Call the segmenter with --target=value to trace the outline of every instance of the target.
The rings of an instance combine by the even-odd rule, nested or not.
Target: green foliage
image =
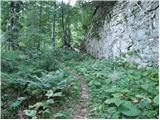
[[[35,119],[36,113],[38,111],[34,110],[24,110],[25,115],[26,115],[33,118],[34,117]]]
[[[58,119],[66,118],[67,117],[65,113],[64,112],[60,112],[58,113],[57,113],[53,116]]]
[[[2,1],[2,18],[1,22],[2,26],[1,30],[3,35],[3,44],[1,45],[5,47],[5,49],[10,49],[13,45],[13,43],[17,46],[16,49],[23,49],[21,50],[30,49],[43,49],[43,47],[52,47],[51,34],[52,30],[51,32],[52,20],[53,14],[55,14],[55,46],[59,48],[60,47],[62,46],[62,38],[61,40],[62,32],[62,21],[61,21],[63,15],[63,17],[64,21],[64,26],[66,34],[65,37],[66,39],[70,38],[69,39],[71,46],[77,43],[79,44],[82,39],[83,34],[82,27],[82,18],[81,20],[82,15],[80,11],[81,9],[81,3],[80,5],[78,1],[74,6],[72,6],[67,3],[63,3],[63,6],[60,1],[55,1],[56,5],[56,9],[53,9],[53,1],[27,1],[19,2],[22,4],[21,7],[16,7],[13,9],[20,9],[20,11],[16,13],[12,12],[10,12],[11,7],[9,3],[10,2]],[[86,24],[86,26],[89,26],[91,21],[92,11],[91,7],[89,2],[85,2]],[[18,31],[10,29],[12,26],[14,29],[14,25],[16,27]],[[11,24],[11,19],[14,19],[15,23]],[[70,31],[71,36],[69,37],[68,32]],[[62,6],[63,8],[63,14],[62,16]],[[15,16],[15,13],[17,17],[12,17],[10,16]],[[17,34],[12,34],[15,32]],[[15,2],[13,1],[13,3],[17,3]],[[11,27],[8,26],[11,25]],[[8,14],[13,14],[11,15]]]
[[[11,99],[10,109],[15,109],[22,108],[25,115],[29,118],[69,118],[74,109],[67,109],[74,106],[71,101],[77,99],[80,95],[80,89],[76,78],[63,68],[65,65],[74,68],[78,72],[85,76],[87,80],[89,88],[90,99],[88,103],[87,109],[87,113],[89,118],[115,118],[157,118],[158,114],[158,73],[158,68],[137,69],[137,65],[127,63],[120,60],[112,61],[114,60],[97,60],[85,55],[67,50],[60,49],[50,50],[45,49],[39,53],[34,52],[30,55],[35,58],[33,59],[27,56],[26,63],[23,59],[19,59],[21,55],[17,55],[14,59],[10,59],[11,63],[16,67],[17,71],[13,72],[3,71],[2,76],[2,82],[5,86],[2,90],[3,102],[2,106],[3,106],[7,97],[3,91],[9,88],[16,92],[18,90],[21,97],[15,97],[15,100]],[[51,64],[55,64],[56,66],[53,65],[50,70],[48,68]],[[4,60],[8,60],[8,56],[3,57]],[[27,107],[22,105],[27,102]],[[68,104],[70,106],[66,106],[64,103]],[[3,115],[7,112],[2,112]],[[59,108],[57,111],[57,107]]]
[[[21,97],[17,98],[17,100],[11,104],[11,107],[15,108],[19,107],[22,102],[28,98],[26,97]]]
[[[2,63],[1,61],[2,65],[2,71],[11,73],[17,70],[18,68],[17,69],[18,63],[19,59],[20,61],[20,55],[23,54],[19,51],[4,51],[6,52],[2,52]]]
[[[153,103],[158,106],[159,104],[159,96],[155,96],[153,100]]]
[[[3,78],[2,82],[4,85],[2,91],[7,91],[5,90],[11,89],[14,94],[18,91],[19,97],[14,100],[15,99],[10,100],[11,104],[7,104],[9,109],[4,108],[5,110],[9,112],[10,110],[14,109],[15,111],[21,108],[26,116],[29,118],[50,118],[51,111],[53,111],[55,107],[56,111],[57,109],[57,105],[62,107],[64,103],[69,101],[69,99],[72,101],[76,100],[79,96],[79,91],[80,91],[77,80],[74,76],[68,73],[60,64],[55,61],[55,59],[59,59],[58,55],[57,57],[52,55],[59,51],[48,51],[46,50],[39,54],[38,56],[33,55],[33,52],[31,59],[28,54],[24,62],[24,60],[20,58],[21,55],[25,55],[24,53],[18,54],[15,52],[9,52],[5,53],[2,59],[7,60],[9,60],[5,62],[11,62],[12,66],[16,66],[16,71],[13,72],[11,69],[10,73],[8,70],[3,70],[2,78]],[[5,103],[1,106],[5,105],[6,100],[9,95],[10,97],[10,93],[7,93],[5,97],[5,92],[3,92],[2,97],[3,95],[3,100],[1,100]],[[62,51],[61,55],[65,56],[65,51],[64,54]],[[6,114],[3,109],[2,115]],[[54,64],[57,66],[52,66],[52,64]],[[61,109],[61,107],[59,107],[59,112]],[[11,54],[11,56],[5,54]],[[5,68],[8,69],[8,67]],[[50,69],[47,68],[50,67]],[[26,97],[21,97],[24,96]],[[27,107],[26,105],[27,102]]]
[[[134,51],[128,51],[127,54],[131,56],[136,55],[137,55],[137,51],[133,50]]]
[[[12,7],[9,1],[2,1],[2,17],[1,22],[2,26],[1,30],[2,36],[2,53],[1,62],[2,68],[1,72],[2,88],[2,100],[1,104],[2,112],[2,118],[20,118],[19,111],[22,111],[25,118],[31,118],[35,119],[42,118],[55,118],[59,119],[71,117],[75,103],[80,96],[80,87],[78,83],[77,77],[64,66],[67,66],[75,70],[86,77],[89,88],[89,94],[90,98],[88,102],[87,113],[89,118],[103,118],[112,119],[127,118],[144,119],[157,118],[158,116],[159,97],[158,92],[159,92],[158,75],[159,72],[157,67],[138,69],[135,64],[125,62],[118,59],[114,60],[111,59],[107,60],[98,60],[90,57],[85,54],[78,53],[70,50],[60,49],[62,45],[62,28],[63,26],[66,33],[65,39],[68,39],[68,30],[71,34],[70,38],[71,46],[75,44],[79,44],[85,34],[83,30],[88,31],[87,27],[90,25],[92,13],[90,2],[81,1],[77,1],[76,5],[72,6],[67,4],[62,4],[56,0],[56,9],[53,10],[53,1],[26,1],[20,2],[12,1],[13,5]],[[51,38],[51,30],[53,13],[55,14],[55,39],[56,49],[52,49]],[[102,25],[105,20],[110,22],[110,12],[106,17],[105,12],[100,19],[100,25]],[[98,40],[100,36],[96,30],[99,30],[95,23],[95,28],[92,36]],[[131,56],[138,55],[136,51],[129,51],[127,54]],[[108,3],[109,9],[112,9],[115,2]],[[62,23],[62,17],[63,15],[64,23]],[[82,13],[79,11],[83,8]],[[62,13],[62,8],[64,9],[63,14]],[[17,12],[13,12],[14,9]]]
[[[88,117],[91,118],[105,118],[109,119],[130,118],[157,118],[158,112],[158,95],[157,97],[158,91],[158,69],[156,68],[144,69],[137,69],[137,65],[132,64],[124,62],[120,60],[112,61],[114,60],[98,60],[90,59],[86,61],[85,61],[78,66],[75,66],[75,70],[76,70],[85,76],[88,81],[88,83],[90,94],[90,100],[88,104]]]
[[[138,108],[129,101],[123,101],[123,103],[119,106],[118,111],[127,116],[131,117],[138,116],[141,112]]]
[[[158,93],[158,88],[157,90],[158,84],[158,69],[156,68],[144,69],[137,69],[137,65],[132,64],[124,62],[119,60],[115,61],[111,60],[96,60],[92,59],[89,57],[85,56],[83,59],[83,63],[78,64],[75,62],[67,58],[65,62],[63,62],[67,65],[73,65],[75,69],[76,70],[82,74],[85,75],[87,80],[88,80],[88,84],[90,93],[90,100],[88,104],[88,117],[91,118],[147,118],[156,118],[158,114],[156,111],[157,111],[158,107],[155,103],[153,106],[154,101],[156,101],[155,95],[159,94]],[[77,56],[74,60],[76,61]],[[143,112],[141,111],[146,111],[148,112]],[[74,58],[74,56],[71,57]],[[68,55],[69,57],[69,52]]]

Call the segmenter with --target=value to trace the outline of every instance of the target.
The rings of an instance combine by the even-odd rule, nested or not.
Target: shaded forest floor
[[[16,51],[8,51],[2,52],[2,71],[1,75],[2,79],[2,105],[1,103],[2,111],[2,118],[109,118],[158,118],[158,107],[159,103],[158,96],[158,68],[144,68],[138,69],[136,65],[124,62],[120,59],[114,60],[103,60],[95,59],[87,55],[68,50],[58,49],[56,50],[44,50],[40,52],[34,51],[28,51],[24,52]]]
[[[79,74],[74,70],[70,67],[65,67],[67,66],[63,65],[63,62],[55,61],[58,63],[62,65],[63,66],[63,70],[64,69],[77,78],[78,78],[78,82],[80,86],[80,88],[81,94],[79,99],[75,105],[74,108],[74,112],[72,114],[72,118],[75,119],[75,118],[78,119],[82,119],[86,118],[86,111],[87,113],[86,108],[86,104],[89,98],[88,87],[87,82],[86,84],[86,80],[83,75]]]

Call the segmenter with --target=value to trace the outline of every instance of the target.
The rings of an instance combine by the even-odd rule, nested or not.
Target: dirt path
[[[78,102],[75,107],[72,118],[75,119],[82,119],[86,118],[86,104],[89,98],[88,91],[88,87],[86,81],[83,76],[82,76],[78,74],[74,71],[71,71],[73,74],[74,75],[79,79],[79,81],[81,88],[81,96]]]
[[[63,66],[63,68],[71,74],[78,78],[81,89],[81,94],[80,98],[75,106],[74,111],[72,115],[72,119],[85,119],[86,117],[86,111],[87,113],[86,109],[86,105],[89,98],[88,87],[85,79],[84,76],[83,76],[79,74],[74,70],[69,67],[66,67],[65,65],[58,61],[55,61],[58,63]]]

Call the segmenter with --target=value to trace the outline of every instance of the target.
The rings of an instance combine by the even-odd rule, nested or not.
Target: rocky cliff
[[[159,48],[158,50],[159,40],[159,2],[157,1],[151,1],[143,0],[141,1],[130,2],[124,1],[119,1],[115,2],[113,1],[97,2],[93,3],[96,5],[96,9],[93,16],[90,30],[89,31],[87,37],[86,35],[86,40],[85,44],[87,52],[96,57],[97,58],[118,58],[120,57],[127,61],[132,62],[139,64],[143,66],[151,66],[156,65],[158,64]]]

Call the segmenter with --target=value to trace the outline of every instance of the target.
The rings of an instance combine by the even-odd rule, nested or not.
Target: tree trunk
[[[87,32],[87,26],[86,17],[84,9],[86,8],[84,8],[84,4],[83,2],[81,7],[82,21],[82,27],[84,35],[84,37]]]
[[[18,1],[10,1],[9,4],[9,15],[10,17],[7,24],[6,31],[8,35],[8,39],[7,40],[9,44],[10,42],[9,47],[10,48],[13,50],[15,50],[19,48],[18,42],[16,40],[18,39],[19,35],[20,28],[22,27],[18,21],[19,19],[19,13],[22,9],[22,2]]]
[[[54,0],[53,5],[53,10],[52,23],[52,29],[51,27],[52,30],[51,35],[51,39],[53,48],[55,48],[55,37],[56,39],[55,33],[55,29],[56,15],[56,9],[55,11],[56,7],[56,2]]]
[[[42,1],[40,1],[39,12],[39,34],[41,34],[42,24],[41,20],[42,18]],[[41,41],[38,41],[37,49],[40,49],[41,45]]]
[[[85,10],[85,2],[84,4],[82,0],[81,7],[81,12],[82,22],[83,36],[82,40],[80,44],[80,51],[82,52],[86,52],[85,38],[85,37],[87,33],[87,24]]]
[[[67,19],[66,17],[67,21],[66,19],[67,24],[66,22],[67,26],[67,30],[66,28],[67,34],[67,47],[68,47],[72,46],[70,45],[71,39],[71,35],[70,24],[69,13],[69,9],[67,12]],[[68,5],[69,7],[70,4],[70,0],[69,0]]]
[[[64,7],[63,9],[64,5],[62,0],[61,6],[62,14],[61,22],[62,28],[61,34],[62,33],[61,35],[62,45],[63,48],[68,47],[67,43],[67,39],[65,38],[67,38],[66,34],[67,36],[66,29],[66,28],[64,20],[65,19],[64,14]]]

